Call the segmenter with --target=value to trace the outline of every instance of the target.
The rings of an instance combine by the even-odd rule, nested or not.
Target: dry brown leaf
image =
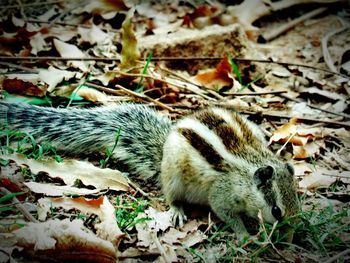
[[[313,191],[317,190],[319,188],[327,188],[338,179],[337,178],[336,176],[331,176],[328,174],[336,174],[339,172],[335,171],[329,171],[322,168],[319,168],[309,174],[304,176],[302,180],[299,183],[299,187],[306,190]]]
[[[127,11],[128,9],[123,0],[79,0],[81,1],[67,2],[63,2],[62,5],[68,10],[73,10],[73,13],[78,14],[82,14],[80,13],[86,12],[90,14],[99,15],[103,16],[107,15],[106,19],[109,18],[113,18],[116,13],[120,11]]]
[[[79,88],[77,92],[75,93],[86,100],[93,102],[98,102],[105,103],[108,101],[108,97],[103,93],[95,89],[84,87],[83,88]]]
[[[102,74],[96,75],[97,76],[92,76],[91,75],[90,80],[97,80],[101,82],[104,86],[107,86],[111,80],[115,79],[116,75],[116,72],[108,71],[107,71]]]
[[[7,92],[12,93],[19,95],[31,96],[40,97],[44,97],[46,94],[47,90],[47,86],[45,84],[44,86],[40,85],[39,87],[36,82],[26,81],[21,79],[13,78],[15,79],[9,78],[5,78],[2,83],[2,88],[7,91]]]
[[[320,149],[325,147],[324,143],[325,142],[321,140],[317,140],[317,142],[310,142],[304,145],[299,146],[297,145],[292,145],[293,147],[293,158],[296,159],[306,159],[312,157],[314,158],[315,156],[320,154]]]
[[[53,196],[74,195],[89,195],[96,194],[100,191],[96,189],[93,190],[84,188],[80,188],[69,186],[62,186],[50,184],[46,184],[34,182],[24,182],[24,183],[32,192],[46,195],[47,196]]]
[[[57,39],[54,39],[53,42],[56,49],[60,55],[61,57],[74,58],[85,58],[86,56],[77,46],[70,44],[68,44]],[[84,72],[88,72],[88,65],[92,63],[92,62],[77,61],[75,60],[73,61],[68,61],[68,64],[76,68],[78,68]]]
[[[76,262],[91,261],[91,257],[96,262],[115,262],[117,257],[115,249],[111,242],[99,238],[90,230],[85,227],[83,221],[79,220],[70,221],[70,219],[59,220],[55,219],[40,223],[30,223],[26,226],[13,232],[13,236],[16,241],[16,245],[24,249],[22,252],[27,259],[35,257],[53,261],[68,262],[66,261]]]
[[[288,142],[294,145],[299,145],[303,146],[307,144],[307,142],[314,139],[314,135],[309,132],[306,132],[304,128],[301,137],[299,133],[300,128],[301,127],[297,125],[298,120],[297,118],[293,118],[287,123],[286,123],[280,127],[275,131],[274,132],[269,141],[269,144],[277,142],[278,143],[284,143]]]
[[[67,210],[76,209],[80,211],[85,214],[93,214],[98,215],[100,219],[100,223],[94,225],[97,231],[98,237],[102,238],[111,242],[117,247],[119,243],[121,238],[124,234],[120,230],[117,223],[114,212],[116,211],[106,196],[102,196],[96,199],[87,199],[83,197],[72,198],[70,197],[46,198],[42,198],[38,200],[39,207],[38,208],[39,220],[45,220],[50,209],[60,207]]]
[[[79,33],[81,37],[79,40],[81,42],[87,42],[93,45],[97,43],[103,43],[109,40],[109,35],[100,29],[100,28],[93,24],[91,28],[79,27],[78,28],[78,33]]]
[[[55,87],[61,82],[64,80],[67,81],[74,77],[76,74],[76,72],[65,70],[63,70],[57,69],[52,66],[51,66],[47,69],[40,69],[39,72],[39,79],[44,82],[48,84],[48,92],[52,92]]]
[[[131,18],[130,19],[131,14],[129,14],[127,18],[125,20],[122,25],[122,41],[121,62],[119,68],[124,71],[126,71],[133,68],[138,64],[138,60],[140,59],[141,55],[139,50],[138,49],[138,45],[134,30],[133,29],[133,24]]]
[[[67,159],[59,163],[53,160],[39,161],[40,160],[27,159],[24,155],[18,154],[13,154],[11,155],[0,155],[0,158],[7,160],[14,160],[18,164],[22,165],[23,164],[27,165],[33,173],[43,172],[47,173],[49,177],[55,178],[57,177],[62,179],[67,185],[74,185],[74,182],[78,179],[82,181],[84,185],[93,185],[97,190],[110,189],[118,191],[127,191],[129,187],[126,179],[121,172],[107,168],[103,169],[96,167],[90,163],[81,161]]]
[[[220,62],[215,69],[206,70],[205,72],[199,73],[195,76],[195,80],[199,82],[200,84],[205,86],[210,89],[217,90],[219,91],[221,89],[225,86],[232,86],[234,82],[234,78],[231,74],[232,70],[232,67],[226,55]]]
[[[328,99],[332,101],[343,100],[347,99],[346,98],[346,97],[338,93],[332,92],[326,90],[322,90],[318,88],[314,87],[307,87],[300,93],[307,93],[311,95],[309,96],[313,96],[316,94],[323,97]]]
[[[312,173],[312,168],[311,170],[310,164],[307,163],[303,160],[299,160],[301,161],[294,161],[293,163],[294,169],[295,173],[294,171],[295,176],[303,176]]]
[[[187,233],[185,232],[183,232],[174,228],[170,228],[170,230],[165,233],[161,240],[162,241],[170,245],[179,244],[180,244],[180,240],[186,237]]]
[[[40,32],[36,34],[31,38],[29,44],[30,42],[31,50],[31,54],[37,55],[38,53],[39,52],[45,50],[49,50],[50,48],[46,41],[45,40],[43,35]]]

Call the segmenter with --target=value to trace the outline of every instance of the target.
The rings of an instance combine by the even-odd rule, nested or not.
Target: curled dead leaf
[[[106,196],[102,196],[95,199],[89,199],[82,197],[73,198],[71,197],[46,198],[42,198],[38,200],[39,205],[38,209],[39,219],[41,220],[45,220],[50,209],[55,208],[62,208],[68,210],[72,209],[76,209],[80,211],[85,214],[94,214],[98,216],[101,223],[95,224],[96,232],[98,237],[111,242],[116,247],[118,246],[121,239],[124,235],[119,228],[114,214],[115,210],[112,204],[111,204]]]
[[[76,46],[71,44],[69,44],[54,38],[53,42],[56,49],[60,55],[61,57],[74,58],[83,58],[87,56]],[[76,68],[78,68],[84,72],[88,71],[88,67],[89,63],[91,64],[92,62],[79,61],[75,60],[73,61],[68,61],[68,64]]]
[[[89,101],[94,102],[99,102],[103,103],[107,102],[108,98],[105,94],[95,89],[83,87],[85,88],[82,88],[78,89],[77,94],[78,95]]]
[[[100,190],[105,189],[110,189],[118,191],[127,191],[129,188],[127,180],[118,170],[113,170],[108,168],[102,169],[95,166],[90,163],[81,161],[64,159],[64,161],[59,163],[54,160],[47,160],[43,161],[31,159],[27,159],[24,155],[18,154],[13,154],[9,155],[0,155],[0,158],[7,160],[14,160],[18,164],[22,165],[23,164],[27,165],[32,173],[45,172],[52,178],[60,178],[68,185],[74,185],[74,182],[78,179],[82,181],[84,185],[91,185]]]
[[[233,84],[234,79],[232,75],[231,74],[232,70],[232,66],[229,61],[227,56],[225,56],[216,67],[217,68],[213,69],[207,70],[201,73],[199,73],[195,76],[195,80],[199,82],[200,84],[205,86],[210,89],[217,90],[219,90],[225,86],[232,86]]]
[[[42,86],[37,85],[37,83],[33,83],[33,82],[15,78],[14,79],[6,78],[5,80],[4,78],[2,85],[3,89],[9,92],[9,93],[13,93],[18,95],[22,95],[39,97],[43,97],[46,95],[47,87],[46,85]]]
[[[85,227],[83,221],[79,220],[75,220],[71,221],[67,219],[61,221],[56,219],[41,223],[30,223],[26,226],[13,232],[13,236],[15,237],[17,246],[23,248],[22,253],[25,258],[37,259],[53,261],[68,262],[97,262],[114,263],[117,257],[115,249],[111,242],[99,238],[90,230]]]

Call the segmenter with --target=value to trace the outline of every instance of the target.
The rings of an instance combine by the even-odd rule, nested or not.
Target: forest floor
[[[235,7],[224,1],[118,1],[51,1],[3,0],[0,9],[0,77],[2,101],[17,103],[21,102],[52,107],[95,107],[127,102],[148,104],[175,121],[197,109],[215,106],[237,111],[259,125],[265,134],[271,150],[294,165],[302,211],[297,216],[299,222],[289,226],[294,230],[293,240],[286,240],[283,231],[290,218],[273,225],[261,221],[257,233],[243,241],[238,241],[230,226],[220,222],[209,208],[192,205],[184,207],[189,220],[181,227],[174,227],[171,213],[158,186],[153,182],[145,182],[125,170],[111,158],[114,148],[101,153],[88,153],[83,156],[73,156],[58,151],[49,144],[39,144],[30,134],[10,130],[1,122],[0,133],[0,258],[1,262],[65,262],[69,261],[106,262],[285,262],[350,262],[350,256],[350,32],[350,7],[348,1],[287,1],[246,0]]]

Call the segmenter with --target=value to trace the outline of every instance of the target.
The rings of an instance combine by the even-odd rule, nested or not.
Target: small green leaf
[[[240,84],[243,85],[242,77],[240,72],[239,69],[239,68],[234,59],[230,54],[228,54],[232,67],[233,71],[237,78]]]
[[[1,197],[0,198],[0,203],[3,203],[13,199],[13,198],[17,196],[22,195],[25,193],[23,192],[18,192],[16,193],[10,193],[5,195]]]

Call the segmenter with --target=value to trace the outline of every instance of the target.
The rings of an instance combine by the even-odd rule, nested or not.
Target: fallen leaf
[[[337,180],[337,178],[336,174],[338,174],[338,171],[329,171],[323,168],[318,168],[313,171],[313,172],[306,175],[305,175],[299,183],[299,187],[302,189],[312,191],[312,192],[318,189],[319,188],[327,188]]]
[[[48,160],[42,161],[24,158],[26,156],[19,154],[13,154],[9,155],[0,155],[0,158],[7,160],[13,160],[20,165],[24,164],[28,166],[32,173],[44,172],[53,178],[59,177],[68,185],[74,185],[74,183],[77,179],[81,180],[84,185],[93,185],[97,190],[110,189],[118,191],[127,191],[129,187],[126,179],[121,172],[107,168],[103,169],[96,167],[90,163],[81,161],[67,159],[59,163],[54,160]]]
[[[32,192],[46,195],[47,196],[53,196],[74,195],[89,195],[96,194],[100,191],[96,189],[93,190],[84,188],[80,188],[69,186],[62,186],[50,184],[46,184],[34,182],[24,182],[24,183]]]
[[[76,94],[89,101],[94,102],[99,102],[103,103],[107,102],[108,98],[105,94],[97,90],[92,88],[82,87],[81,89],[80,87],[76,93]]]
[[[94,214],[98,216],[101,222],[95,225],[97,235],[101,238],[107,240],[111,242],[117,247],[119,243],[122,236],[125,236],[118,227],[117,222],[115,215],[115,209],[106,196],[102,196],[96,199],[89,199],[82,197],[73,198],[69,197],[47,198],[42,198],[38,200],[39,207],[38,208],[39,220],[45,220],[50,209],[55,208],[62,208],[66,210],[75,209],[80,211],[85,214]]]
[[[38,53],[39,52],[45,50],[49,50],[49,47],[45,40],[43,35],[39,32],[30,39],[31,53],[32,54],[37,55]]]
[[[73,78],[76,74],[76,72],[66,70],[62,70],[55,68],[51,66],[47,69],[40,69],[39,72],[39,79],[44,82],[48,84],[48,92],[52,92],[55,87],[61,82],[63,81],[67,81]]]
[[[289,122],[284,124],[276,130],[274,131],[272,136],[270,137],[269,144],[276,142],[279,143],[284,143],[288,142],[294,145],[306,145],[306,143],[314,138],[311,133],[304,136],[299,136],[299,132],[298,132],[300,127],[297,125],[298,119],[296,118],[291,118]]]
[[[109,13],[113,13],[109,16],[114,16],[117,12],[122,11],[127,11],[128,9],[123,0],[80,0],[77,6],[77,2],[65,2],[61,4],[68,10],[73,10],[74,15],[75,14],[80,14],[84,12],[93,14],[97,15],[98,14],[103,16]]]
[[[318,88],[314,87],[308,87],[302,91],[301,94],[310,94],[310,96],[315,97],[313,96],[318,95],[326,99],[333,101],[341,100],[345,100],[346,98],[342,95],[338,93],[332,92],[326,90],[322,90]]]
[[[297,145],[292,145],[293,147],[293,158],[296,159],[306,159],[311,157],[313,158],[320,154],[320,150],[321,148],[325,148],[324,141],[318,140],[316,141],[318,142],[310,142],[304,145],[299,146]]]
[[[100,28],[93,24],[91,28],[79,27],[78,28],[78,33],[79,33],[81,37],[79,40],[81,42],[87,42],[93,45],[97,43],[103,43],[109,40],[109,35],[100,29]]]
[[[39,97],[44,97],[46,94],[47,88],[44,84],[44,86],[40,86],[35,83],[28,81],[27,81],[20,79],[14,78],[16,79],[9,78],[5,78],[2,83],[2,88],[10,93],[12,93],[20,95],[32,96]]]
[[[85,58],[86,56],[79,48],[74,45],[66,43],[57,39],[53,40],[54,45],[61,57],[72,58]],[[93,62],[88,62],[73,60],[75,61],[68,61],[69,65],[74,66],[72,67],[78,68],[84,72],[88,71],[88,65],[92,63]]]
[[[115,249],[111,242],[102,239],[98,237],[90,230],[85,227],[83,221],[79,220],[70,221],[70,219],[59,220],[55,219],[46,222],[38,223],[29,223],[24,227],[13,232],[13,236],[16,241],[16,245],[24,249],[21,252],[25,259],[32,258],[45,258],[46,260],[66,262],[71,261],[77,262],[90,261],[93,257],[95,262],[115,262],[117,257]]]
[[[200,84],[205,86],[210,89],[216,90],[218,91],[225,86],[232,86],[233,84],[234,79],[232,75],[231,74],[232,70],[232,66],[229,61],[227,56],[225,56],[220,62],[215,69],[213,69],[207,70],[201,73],[199,73],[195,76],[195,80],[199,82]]]
[[[119,66],[121,70],[126,71],[133,68],[138,64],[138,60],[140,59],[140,51],[138,50],[137,41],[133,28],[133,24],[131,18],[127,17],[123,23],[122,26],[122,45],[121,58],[121,62]],[[131,14],[128,15],[131,16]]]

